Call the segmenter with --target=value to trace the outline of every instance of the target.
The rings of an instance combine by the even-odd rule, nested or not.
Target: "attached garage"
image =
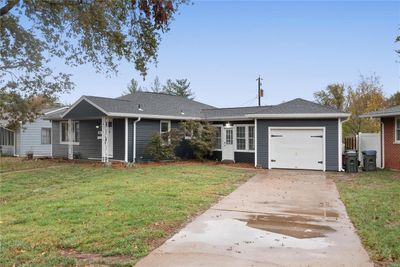
[[[269,146],[270,164],[269,168],[299,169],[316,170],[325,170],[325,128],[321,127],[270,127],[268,135]]]

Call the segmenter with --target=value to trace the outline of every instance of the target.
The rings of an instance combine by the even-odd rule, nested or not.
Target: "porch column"
[[[72,160],[73,158],[73,128],[72,120],[70,119],[68,119],[68,159]]]
[[[125,159],[124,157],[125,162],[128,162],[128,118],[125,118]]]
[[[109,157],[108,146],[108,141],[109,143],[108,137],[109,139],[108,132],[109,134],[108,123],[109,121],[107,117],[102,117],[102,162],[108,162],[109,160],[108,155]]]

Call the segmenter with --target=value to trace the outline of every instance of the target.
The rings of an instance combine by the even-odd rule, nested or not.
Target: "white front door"
[[[324,141],[324,129],[298,128],[278,128],[276,129],[272,128],[269,132],[269,168],[276,168],[301,169],[321,170],[325,170]]]
[[[222,153],[222,160],[230,160],[234,161],[234,139],[233,128],[224,128],[223,134]]]
[[[112,158],[113,156],[113,120],[111,119],[109,119],[108,126],[108,145],[107,149],[108,153],[108,157]]]

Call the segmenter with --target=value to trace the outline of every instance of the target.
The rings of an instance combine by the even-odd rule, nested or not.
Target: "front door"
[[[224,128],[223,140],[222,149],[222,160],[229,160],[234,161],[234,141],[233,128]]]

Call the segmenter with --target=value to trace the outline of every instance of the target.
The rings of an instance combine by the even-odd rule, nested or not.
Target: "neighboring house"
[[[49,116],[58,112],[64,112],[68,107],[58,107],[56,108],[49,108],[43,110],[43,115],[38,117],[35,121],[26,123],[19,128],[15,132],[15,156],[25,156],[29,153],[33,153],[35,157],[52,157],[52,141],[51,136],[52,128],[51,130],[52,124],[47,120],[43,120],[43,116]]]
[[[6,122],[2,121],[0,121],[0,154],[3,155],[14,155],[15,153],[15,149],[14,145],[15,141],[15,132],[5,127],[6,126]]]
[[[212,155],[212,159],[252,163],[258,167],[340,171],[342,164],[342,122],[350,115],[303,99],[297,99],[273,106],[227,108],[217,108],[182,97],[150,92],[137,92],[137,93],[116,98],[109,98],[89,96],[83,96],[64,113],[51,114],[45,118],[52,121],[52,149],[54,157],[96,159],[104,161],[117,160],[128,162],[137,162],[151,160],[144,151],[153,134],[166,132],[178,126],[180,121],[189,120],[205,120],[214,124],[218,130],[216,149]],[[187,147],[180,149],[182,156],[191,156]]]
[[[380,118],[381,122],[381,143],[383,159],[382,161],[385,168],[400,169],[400,105],[385,109],[380,111],[367,113],[361,116],[365,118]]]

